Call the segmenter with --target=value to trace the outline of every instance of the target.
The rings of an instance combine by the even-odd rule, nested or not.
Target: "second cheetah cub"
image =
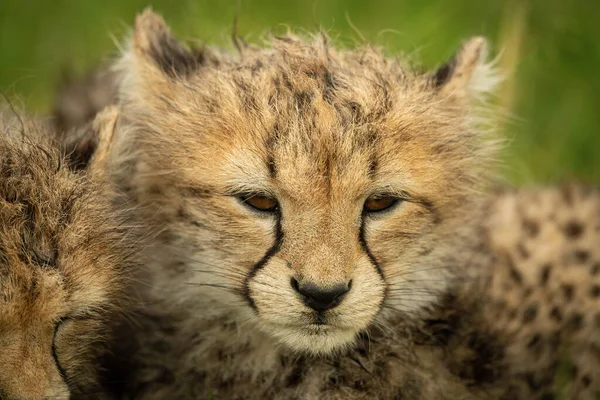
[[[114,211],[101,180],[102,151],[92,163],[90,174],[77,174],[68,170],[58,148],[49,142],[51,136],[33,122],[14,118],[0,124],[0,398],[4,400],[37,399],[105,399],[98,358],[103,354],[103,343],[109,335],[111,326],[125,304],[123,291],[134,264],[131,256],[134,242],[130,231],[124,225],[125,219]],[[110,133],[114,114],[104,113],[96,126],[102,137]]]

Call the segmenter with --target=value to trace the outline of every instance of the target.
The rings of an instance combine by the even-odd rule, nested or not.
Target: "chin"
[[[298,353],[319,356],[327,355],[343,351],[353,346],[354,342],[359,330],[335,327],[329,325],[313,324],[302,326],[270,325],[268,326],[263,326],[263,330],[288,349]]]

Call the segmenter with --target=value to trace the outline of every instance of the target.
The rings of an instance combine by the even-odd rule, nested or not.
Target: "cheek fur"
[[[444,256],[451,250],[444,246],[437,246],[438,229],[441,225],[436,222],[436,215],[421,205],[408,203],[397,215],[390,218],[378,220],[367,226],[365,238],[373,255],[379,262],[382,268],[387,284],[385,303],[383,307],[409,315],[417,312],[421,309],[435,303],[440,293],[444,291],[451,280],[452,274],[444,264],[448,258]]]
[[[291,286],[291,279],[293,275],[293,271],[289,268],[283,260],[274,258],[262,267],[247,283],[249,290],[249,294],[257,309],[259,317],[271,323],[280,324],[298,323],[303,311],[307,311],[296,293]]]

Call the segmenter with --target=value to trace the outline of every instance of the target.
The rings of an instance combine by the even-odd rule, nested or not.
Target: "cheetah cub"
[[[121,225],[125,220],[116,214],[101,183],[100,165],[104,154],[99,149],[88,175],[76,174],[67,169],[65,160],[59,153],[58,148],[49,142],[50,134],[34,122],[15,118],[4,118],[0,124],[0,399],[5,400],[34,399],[105,398],[102,389],[98,362],[113,319],[119,315],[124,303],[122,289],[133,263],[130,257],[132,246],[131,234]],[[102,138],[112,131],[111,112],[101,115],[96,127]]]
[[[476,275],[492,264],[480,249],[478,226],[493,144],[485,130],[478,105],[495,81],[487,63],[485,40],[476,37],[466,42],[449,62],[433,73],[417,72],[369,46],[356,50],[336,50],[323,35],[307,41],[291,35],[273,38],[268,48],[243,47],[239,56],[213,52],[193,53],[171,36],[162,18],[148,11],[138,17],[129,48],[116,66],[122,79],[118,89],[120,120],[107,164],[113,180],[137,205],[139,223],[162,229],[150,247],[146,281],[139,287],[146,304],[137,312],[139,329],[122,340],[123,367],[132,374],[122,390],[133,398],[295,398],[362,399],[385,398],[436,399],[478,399],[514,395],[503,366],[503,338],[487,327],[475,300],[480,299]]]

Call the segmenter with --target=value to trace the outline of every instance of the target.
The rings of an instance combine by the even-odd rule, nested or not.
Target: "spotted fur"
[[[507,351],[521,361],[512,367],[515,374],[522,377],[530,393],[528,398],[548,398],[552,392],[563,392],[568,399],[597,399],[600,395],[600,190],[571,185],[560,188],[537,189],[506,192],[493,201],[486,227],[491,250],[497,255],[497,263],[489,293],[493,307],[490,317],[505,329],[511,344]]]

